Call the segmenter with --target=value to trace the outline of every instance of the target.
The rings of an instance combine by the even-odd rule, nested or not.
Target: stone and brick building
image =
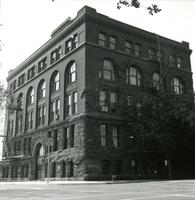
[[[53,31],[49,40],[22,63],[17,67],[9,72],[7,80],[9,89],[12,93],[6,114],[5,134],[7,136],[4,141],[3,158],[1,165],[1,177],[6,180],[15,179],[26,179],[30,180],[46,178],[49,170],[49,177],[56,179],[90,180],[109,179],[114,175],[120,178],[130,178],[134,179],[142,177],[149,178],[167,177],[167,161],[161,152],[153,150],[147,150],[148,143],[144,133],[139,136],[139,140],[135,140],[138,136],[132,135],[125,113],[132,104],[132,100],[141,92],[147,92],[148,88],[157,87],[160,80],[163,75],[163,88],[168,92],[174,92],[180,94],[193,92],[190,58],[191,51],[187,42],[179,42],[154,34],[115,20],[101,14],[97,13],[95,9],[86,6],[79,10],[74,20],[69,18]],[[138,112],[141,107],[141,102],[136,100],[135,104]],[[48,169],[47,154],[56,156],[51,157]]]

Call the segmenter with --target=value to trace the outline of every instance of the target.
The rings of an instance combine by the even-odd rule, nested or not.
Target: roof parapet
[[[84,7],[80,9],[77,13],[77,17],[81,16],[85,13],[91,14],[94,13],[98,13],[95,11],[97,10],[93,8],[88,6],[84,6]]]
[[[70,17],[69,17],[55,29],[54,30],[51,35],[51,37],[53,37],[63,30],[63,29],[67,27],[67,24],[68,26],[71,22],[72,21]]]
[[[182,41],[183,46],[187,47],[188,49],[189,47],[189,43],[185,41]]]

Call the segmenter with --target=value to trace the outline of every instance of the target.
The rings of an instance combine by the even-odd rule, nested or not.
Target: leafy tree
[[[7,98],[9,92],[6,90],[4,84],[3,85],[2,81],[0,81],[0,111],[2,111],[5,107],[6,98]]]
[[[81,148],[72,148],[70,149],[59,150],[51,153],[45,157],[46,158],[42,161],[46,162],[44,163],[48,162],[48,156],[50,160],[50,162],[59,162],[66,161],[64,162],[74,161],[72,162],[76,165],[79,165],[82,160],[83,160],[84,156],[84,150]]]
[[[130,1],[124,0],[119,0],[117,4],[117,8],[120,9],[121,9],[122,6],[131,7],[138,8],[143,7],[147,9],[150,15],[152,15],[160,12],[162,10],[157,7],[159,6],[155,4],[149,5],[151,6],[146,7],[142,5],[141,5],[139,0],[128,0]]]
[[[190,133],[191,133],[193,118],[192,119],[193,100],[193,96],[188,94],[189,95],[179,95],[167,93],[161,90],[151,89],[148,93],[144,93],[136,98],[141,99],[142,103],[141,111],[136,109],[136,105],[134,107],[132,103],[131,111],[133,107],[133,112],[128,112],[130,123],[132,128],[136,133],[140,133],[140,136],[144,136],[145,142],[146,143],[144,148],[149,148],[150,150],[154,147],[164,152],[168,163],[169,177],[171,180],[172,176],[172,160],[176,154],[178,154],[179,149],[184,148],[189,141],[191,137]],[[153,145],[146,145],[148,140],[152,141]]]

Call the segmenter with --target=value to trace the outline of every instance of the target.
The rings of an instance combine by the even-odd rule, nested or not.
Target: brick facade
[[[144,133],[140,137],[132,135],[126,115],[128,104],[128,97],[137,96],[142,92],[146,92],[153,84],[152,77],[155,72],[161,74],[168,71],[164,76],[163,87],[168,92],[179,92],[192,93],[192,75],[190,61],[191,51],[187,42],[177,42],[117,21],[97,13],[95,9],[84,6],[73,20],[68,19],[53,31],[51,39],[47,42],[15,69],[10,71],[7,79],[9,88],[12,92],[12,98],[6,113],[6,128],[5,133],[7,137],[4,142],[3,159],[1,166],[1,176],[4,180],[17,179],[25,179],[30,180],[47,178],[48,138],[52,138],[52,145],[49,150],[50,155],[63,153],[64,157],[54,156],[50,158],[49,177],[53,179],[95,180],[110,179],[114,177],[120,179],[155,178],[163,178],[167,176],[167,168],[163,154],[155,149],[147,148],[150,144]],[[162,54],[161,62],[156,59],[159,47]],[[169,66],[170,55],[174,56],[175,64]],[[150,58],[149,50],[154,52],[154,58]],[[21,95],[22,106],[17,104]],[[172,83],[174,78],[179,85]],[[124,46],[128,41],[130,46]],[[103,97],[99,97],[102,90]],[[130,73],[129,78],[126,73]]]

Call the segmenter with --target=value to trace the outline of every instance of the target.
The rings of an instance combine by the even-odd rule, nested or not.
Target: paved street
[[[183,181],[155,181],[147,182],[117,183],[113,184],[97,183],[94,182],[90,183],[78,183],[74,184],[60,183],[50,183],[48,184],[44,182],[42,183],[38,182],[26,183],[0,183],[0,199],[5,200],[11,199],[14,200],[51,200],[115,200],[143,200],[147,199],[152,200],[186,200],[195,199],[195,180],[187,180]]]

